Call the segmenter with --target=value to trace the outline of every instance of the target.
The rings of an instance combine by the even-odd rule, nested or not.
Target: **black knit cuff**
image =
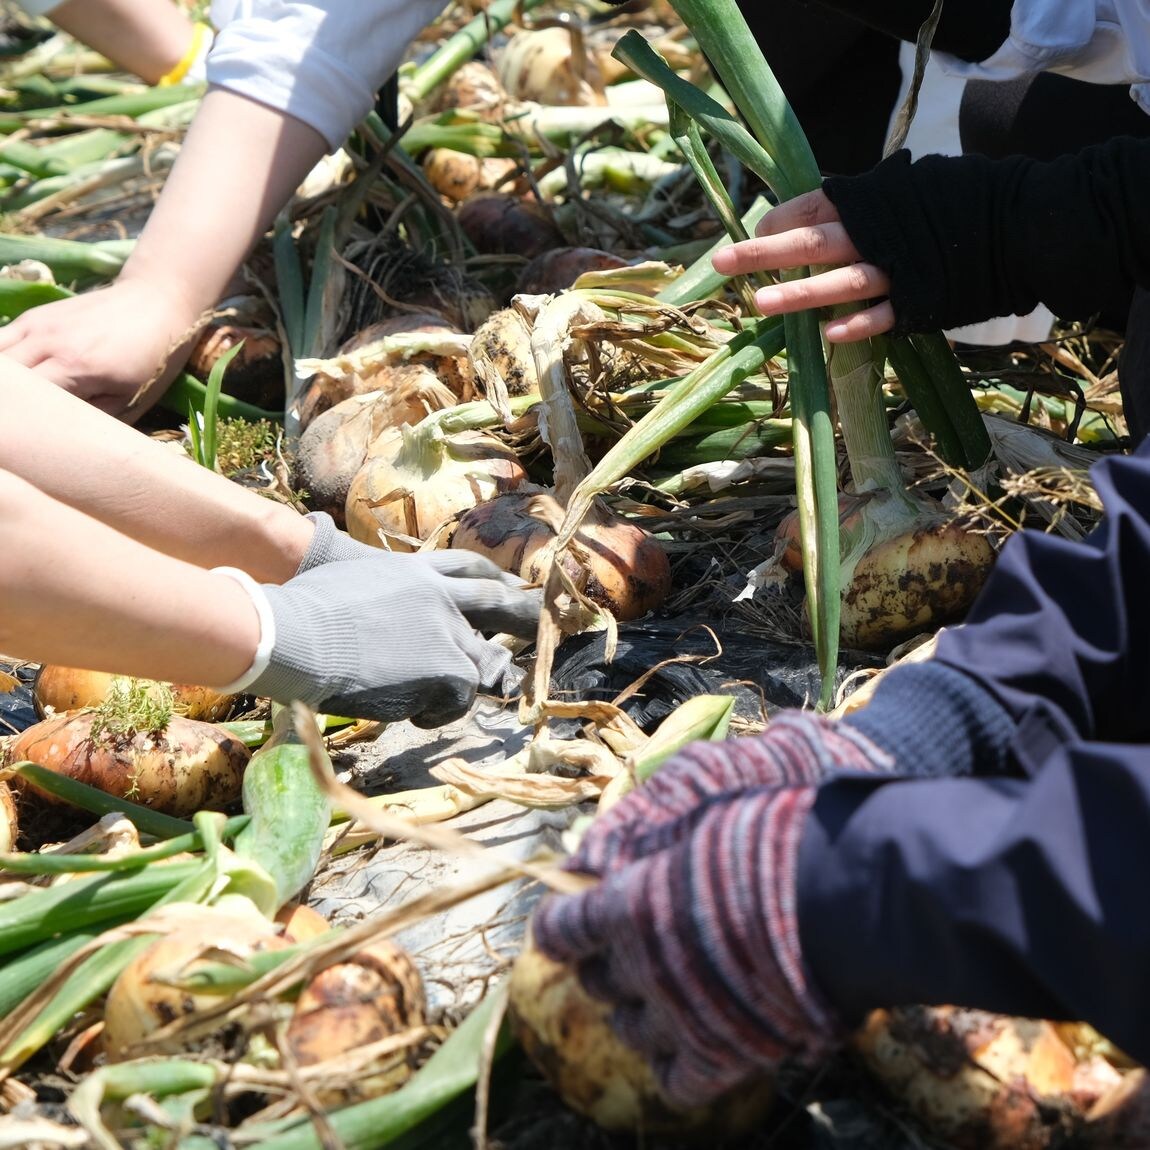
[[[962,672],[935,661],[893,669],[886,675],[869,704],[842,721],[894,756],[896,774],[922,777],[1001,774],[1006,772],[1008,745],[1017,728],[1011,716],[988,691]]]

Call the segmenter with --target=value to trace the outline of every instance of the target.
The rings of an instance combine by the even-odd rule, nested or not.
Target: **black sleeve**
[[[951,53],[967,61],[983,61],[992,55],[1009,36],[1012,0],[962,0],[962,4],[944,4],[932,44],[935,49]],[[934,0],[823,0],[823,6],[832,8],[860,22],[902,40],[915,43],[920,27],[931,14]],[[765,11],[771,10],[771,0],[757,0]]]
[[[928,156],[911,165],[907,152],[897,154],[862,176],[829,178],[823,185],[862,256],[889,273],[898,333],[954,327],[1000,315],[1026,314],[1041,301],[1063,319],[1085,318],[1099,311],[1126,309],[1135,286],[1150,287],[1150,140],[1125,137],[1046,163],[1016,157],[994,162],[979,156],[948,157]]]

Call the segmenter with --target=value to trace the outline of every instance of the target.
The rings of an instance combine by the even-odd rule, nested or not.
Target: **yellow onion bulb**
[[[725,1138],[745,1133],[761,1121],[772,1104],[773,1088],[762,1079],[741,1087],[704,1107],[683,1109],[665,1099],[646,1060],[618,1039],[609,1025],[609,1006],[585,993],[572,969],[543,955],[529,939],[512,967],[509,990],[511,1024],[526,1053],[567,1105],[606,1130],[643,1136],[660,1135]]]
[[[575,535],[572,548],[563,557],[568,573],[588,598],[611,611],[620,620],[634,620],[662,604],[671,590],[671,571],[666,553],[657,540],[635,523],[615,516],[603,505],[597,502]],[[533,584],[543,577],[544,550],[554,539],[563,512],[555,497],[545,492],[508,494],[480,505],[460,516],[451,536],[450,547],[475,551],[488,557],[501,568]]]
[[[347,531],[360,542],[401,551],[412,551],[457,513],[520,486],[528,477],[513,452],[495,437],[479,432],[425,435],[419,429],[403,428],[385,433],[372,445],[367,459],[350,484],[345,509]]]

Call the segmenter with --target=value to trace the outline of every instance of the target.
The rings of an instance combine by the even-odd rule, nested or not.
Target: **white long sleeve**
[[[1150,114],[1150,0],[1016,0],[1012,8],[1010,37],[993,56],[982,62],[970,63],[944,53],[937,54],[941,64],[951,73],[972,78],[1002,80],[1043,71],[1055,72],[1097,84],[1130,84],[1133,99]]]
[[[444,9],[445,0],[314,0],[311,4],[294,0],[213,0],[212,21],[219,32],[207,63],[207,82],[292,115],[317,130],[334,150],[342,144],[351,130],[371,108],[376,90],[396,70],[413,38]]]

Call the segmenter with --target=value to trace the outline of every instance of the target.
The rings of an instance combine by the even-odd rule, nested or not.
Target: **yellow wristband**
[[[157,82],[157,86],[162,87],[179,85],[186,77],[188,73],[199,57],[204,47],[205,40],[213,34],[210,26],[198,21],[194,26],[192,40],[187,50],[178,63]]]

